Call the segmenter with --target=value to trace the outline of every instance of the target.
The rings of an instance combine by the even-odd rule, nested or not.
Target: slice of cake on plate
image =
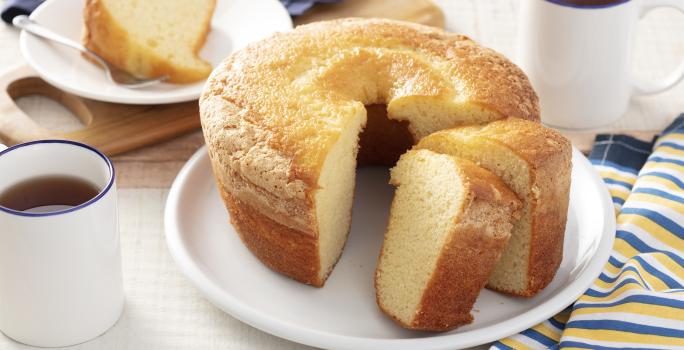
[[[519,216],[520,202],[515,195],[499,178],[468,160],[425,150],[412,150],[403,155],[391,172],[391,183],[397,187],[391,208],[388,225],[378,263],[375,280],[377,301],[380,308],[402,326],[411,329],[434,331],[445,331],[473,321],[470,312],[509,239],[513,223]]]
[[[199,56],[199,52],[203,45],[210,29],[211,20],[215,6],[215,0],[182,1],[176,0],[87,0],[84,11],[84,25],[83,42],[85,46],[119,68],[140,78],[154,78],[167,75],[170,83],[187,83],[200,81],[208,77],[212,69],[211,65]]]

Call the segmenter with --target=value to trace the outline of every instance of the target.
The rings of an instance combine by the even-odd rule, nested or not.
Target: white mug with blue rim
[[[631,69],[633,38],[638,20],[654,8],[667,7],[684,12],[684,0],[523,0],[521,4],[519,23],[517,62],[529,77],[540,99],[542,122],[551,126],[574,129],[594,128],[615,122],[626,112],[630,98],[635,95],[653,94],[667,90],[679,82],[684,76],[684,63],[669,75],[658,81],[641,81],[634,79]]]
[[[20,182],[39,176],[51,175],[76,177],[95,185],[100,191],[95,197],[79,205],[46,212],[22,211],[0,206],[0,331],[18,342],[34,346],[59,347],[81,343],[99,336],[111,327],[120,317],[124,303],[117,211],[117,199],[114,169],[109,159],[97,150],[84,144],[61,140],[44,140],[20,144],[0,151],[0,193]]]

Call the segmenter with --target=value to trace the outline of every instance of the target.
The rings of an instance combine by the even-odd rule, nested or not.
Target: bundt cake
[[[382,310],[405,328],[432,331],[448,330],[472,321],[471,310],[509,238],[513,223],[519,216],[520,202],[514,193],[494,174],[465,159],[421,149],[406,152],[391,171],[391,184],[397,187],[390,210],[389,221],[377,267],[375,280],[377,303]]]
[[[140,78],[155,78],[167,75],[170,83],[187,83],[203,80],[209,75],[212,69],[211,65],[197,56],[208,34],[216,0],[185,1],[181,0],[86,0],[84,11],[84,25],[83,42],[85,46],[119,68]]]
[[[383,19],[343,19],[300,26],[290,32],[277,34],[234,53],[212,72],[200,100],[201,122],[218,188],[229,211],[232,223],[246,246],[269,267],[303,283],[322,286],[340,255],[349,232],[359,140],[363,146],[358,157],[369,163],[387,163],[422,138],[436,131],[466,125],[485,123],[509,117],[539,121],[538,100],[528,80],[521,70],[501,55],[464,37],[427,26]],[[406,146],[389,149],[381,146],[388,140],[399,140]],[[366,106],[381,114],[366,115]],[[373,133],[363,134],[364,126]]]
[[[520,296],[533,296],[546,286],[553,279],[562,259],[564,234],[569,200],[572,149],[569,141],[557,132],[534,122],[511,118],[490,123],[485,125],[464,127],[437,132],[422,139],[416,149],[427,149],[440,153],[453,155],[469,159],[500,177],[518,196],[523,201],[522,218],[515,223],[510,240],[490,278],[487,287],[499,291]]]

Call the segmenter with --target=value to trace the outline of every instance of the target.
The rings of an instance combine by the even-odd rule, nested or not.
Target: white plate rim
[[[224,291],[207,277],[196,264],[183,244],[179,228],[177,210],[180,202],[182,191],[198,163],[208,156],[206,146],[202,146],[187,162],[179,172],[170,189],[165,207],[164,220],[166,242],[172,257],[186,276],[210,302],[228,314],[249,325],[276,336],[299,343],[320,348],[346,349],[353,350],[387,348],[398,350],[421,349],[449,349],[470,347],[484,344],[501,339],[529,328],[553,316],[571,304],[585,292],[599,275],[608,261],[612,250],[616,225],[612,200],[605,184],[586,157],[573,146],[573,166],[581,166],[587,170],[593,184],[598,188],[604,208],[604,225],[598,246],[584,269],[573,283],[569,286],[533,308],[513,318],[481,328],[461,333],[421,338],[399,339],[381,339],[347,336],[309,329],[284,322],[265,313],[255,310]]]
[[[84,89],[74,88],[70,85],[57,80],[39,64],[34,56],[28,53],[31,52],[28,46],[28,39],[30,35],[23,30],[19,33],[19,48],[25,60],[34,71],[44,80],[50,84],[62,90],[75,95],[97,101],[138,105],[149,105],[179,103],[197,100],[200,96],[205,84],[201,84],[197,88],[182,94],[174,94],[173,90],[166,92],[160,92],[154,96],[141,98],[131,98],[114,95],[102,94]],[[34,19],[55,3],[62,0],[47,0],[35,9],[28,18]],[[289,21],[289,30],[293,29],[293,24],[292,19],[285,8],[276,0],[259,0],[278,3],[281,15]]]

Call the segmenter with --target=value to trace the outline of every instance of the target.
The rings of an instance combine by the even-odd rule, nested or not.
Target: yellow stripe
[[[669,133],[665,135],[660,136],[658,141],[660,143],[664,141],[667,141],[671,139],[680,140],[684,140],[684,134],[677,132],[672,132],[674,133]]]
[[[681,280],[684,280],[684,266],[680,265],[665,254],[661,253],[655,253],[651,255],[659,262],[669,270],[667,271],[660,271],[670,276],[675,276]]]
[[[522,350],[533,350],[532,348],[512,338],[506,338],[500,341],[504,344],[515,349]]]
[[[669,289],[669,287],[661,280],[647,271],[638,260],[631,260],[630,263],[634,265],[639,272],[641,277],[648,283],[650,287],[657,291]],[[626,257],[630,258],[640,253],[626,241],[622,239],[617,239],[614,244],[614,248]],[[610,283],[605,282],[599,279],[595,280],[596,285],[607,289],[612,287],[617,281]],[[637,280],[639,278],[636,273],[630,270],[627,270],[620,273],[633,275]]]
[[[597,297],[586,295],[582,295],[579,299],[580,302],[609,302],[619,298],[623,293],[633,290],[645,290],[645,287],[640,284],[640,281],[639,284],[632,283],[626,284],[617,289],[613,290],[609,296]]]
[[[668,155],[670,155],[674,157],[680,157],[684,156],[684,151],[676,149],[670,146],[665,145],[665,146],[658,146],[654,152],[664,153]]]
[[[566,324],[571,314],[569,311],[564,311],[557,314],[552,318],[558,322],[564,324]]]
[[[614,275],[618,274],[621,270],[621,268],[619,267],[617,267],[609,263],[607,263],[604,268],[604,270]]]
[[[608,178],[610,179],[628,183],[629,184],[634,184],[636,177],[628,177],[610,170],[600,170],[599,173],[600,174],[602,178]]]
[[[636,315],[643,315],[680,321],[682,320],[681,309],[658,305],[654,305],[638,303],[628,303],[607,307],[586,308],[574,309],[573,315],[601,314],[618,313],[618,312],[635,314]]]
[[[560,336],[561,334],[550,327],[543,323],[542,323],[532,328],[536,331],[553,340],[557,342],[560,340]]]
[[[630,193],[631,192],[623,188],[619,188],[611,187],[613,188],[609,188],[609,193],[610,191],[611,196],[620,198],[626,201]]]
[[[684,214],[684,203],[681,203],[675,200],[669,199],[655,195],[647,193],[633,193],[630,199],[632,199],[640,201],[659,205],[666,206],[671,209],[672,209],[681,214]]]
[[[631,333],[625,331],[603,330],[592,330],[576,328],[567,328],[564,333],[565,336],[570,336],[605,341],[612,341],[619,340],[620,342],[624,342],[647,345],[646,346],[654,344],[665,345],[684,346],[684,338],[679,338],[655,335]]]
[[[617,251],[625,257],[629,259],[630,258],[638,254],[641,254],[641,252],[637,250],[633,247],[626,241],[625,240],[620,238],[616,238],[614,242],[614,246],[613,249]]]
[[[636,266],[640,273],[642,277],[649,283],[653,290],[660,291],[669,289],[666,283],[665,283],[660,279],[646,270],[643,266],[641,262],[637,260],[630,261]]]
[[[639,180],[639,182],[643,184],[644,183],[654,182],[662,185],[674,191],[683,191],[674,182],[668,179],[664,178],[654,175],[642,175]]]
[[[675,249],[684,250],[684,240],[681,239],[656,223],[645,217],[637,214],[626,214],[622,213],[617,219],[618,224],[624,224],[629,223],[637,226],[649,233],[653,237],[669,247],[674,247]],[[634,255],[625,256],[629,258]],[[625,254],[621,251],[619,252],[624,254]]]
[[[684,173],[684,166],[672,163],[660,162],[652,161],[648,161],[644,166],[642,169],[651,170],[656,170],[659,168],[666,168],[677,172]]]
[[[674,133],[670,133],[670,134],[663,136],[659,137],[658,144],[671,140],[683,140],[684,142],[684,134]]]
[[[621,278],[624,279],[628,277],[632,277],[635,280],[640,283],[642,279],[646,281],[649,285],[653,285],[654,281],[652,281],[653,277],[649,277],[649,275],[640,274],[641,276],[635,272],[631,270],[626,270],[621,273]],[[594,285],[603,289],[610,289],[614,287],[621,280],[619,279],[611,283],[603,281],[599,279],[595,279]],[[612,300],[613,296],[609,297],[605,297],[600,299],[608,298]],[[643,289],[647,286],[642,286]]]

